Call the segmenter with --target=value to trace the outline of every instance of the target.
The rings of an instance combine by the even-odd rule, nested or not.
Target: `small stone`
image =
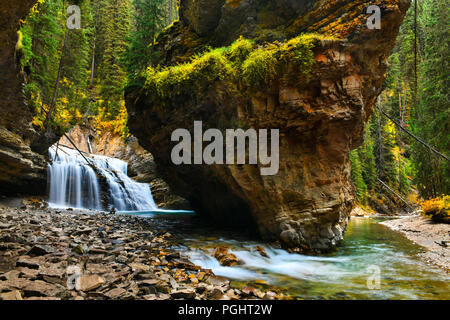
[[[82,255],[85,254],[86,250],[85,249],[82,245],[78,245],[72,248],[72,252]]]
[[[131,263],[129,266],[132,268],[133,272],[139,271],[142,272],[149,272],[150,270],[150,266],[144,264],[138,263]]]
[[[211,275],[206,279],[206,283],[207,283],[214,286],[228,286],[229,284],[229,280],[226,278],[218,276],[212,275]]]
[[[172,297],[168,294],[160,293],[158,293],[157,298],[159,300],[168,300]]]
[[[275,292],[270,291],[266,292],[266,293],[264,297],[265,300],[271,300],[276,299],[277,295]]]
[[[18,270],[12,270],[0,275],[0,280],[9,280],[18,278],[20,274],[20,271]]]
[[[105,281],[104,279],[97,275],[82,275],[80,278],[80,290],[84,292],[91,291],[96,289],[100,287]]]
[[[194,299],[196,295],[196,294],[194,289],[185,289],[183,290],[178,290],[171,293],[171,297],[174,299],[188,299],[186,300]]]
[[[208,300],[209,299],[217,300],[222,298],[224,294],[223,291],[218,288],[214,288],[213,290],[207,293]]]
[[[39,269],[39,263],[36,261],[31,259],[25,258],[20,258],[16,263],[16,267],[24,267],[32,269]]]
[[[27,255],[34,256],[41,256],[55,252],[55,249],[48,246],[40,245],[34,245],[27,253]]]
[[[242,288],[241,292],[245,295],[247,295],[248,296],[253,294],[255,290],[255,288],[253,287],[248,286],[243,288]]]
[[[221,265],[226,266],[235,266],[243,263],[240,261],[234,254],[230,253],[229,252],[229,248],[225,247],[217,247],[215,251],[214,256],[219,262]]]
[[[39,271],[35,269],[24,268],[22,267],[18,269],[20,269],[20,276],[24,278],[28,278],[28,279],[32,280],[36,279],[39,273]]]
[[[256,246],[255,249],[260,255],[264,257],[268,257],[268,256],[264,247],[262,246]]]
[[[146,286],[150,287],[158,285],[160,281],[155,279],[147,279],[149,280],[144,280],[140,282],[139,283],[140,286]]]
[[[121,288],[114,288],[106,293],[105,296],[107,296],[109,298],[114,300],[117,299],[126,294],[127,291]]]
[[[9,292],[3,293],[0,294],[0,300],[23,300],[21,293],[17,290],[14,290]]]

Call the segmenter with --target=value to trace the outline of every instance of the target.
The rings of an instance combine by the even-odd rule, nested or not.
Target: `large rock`
[[[280,240],[286,247],[299,248],[305,251],[322,251],[334,247],[343,237],[354,198],[354,191],[350,179],[349,151],[361,144],[362,133],[385,78],[388,57],[410,1],[406,0],[378,1],[382,14],[382,29],[369,30],[366,24],[369,15],[365,13],[373,1],[327,0],[294,1],[216,0],[200,1],[186,0],[181,2],[181,20],[159,36],[156,48],[162,53],[160,64],[166,66],[189,60],[192,55],[208,46],[230,45],[240,34],[259,42],[289,39],[303,32],[317,33],[327,36],[333,36],[335,40],[321,40],[314,50],[315,59],[309,83],[291,85],[292,72],[284,72],[270,88],[241,95],[229,89],[230,86],[220,81],[198,84],[198,90],[185,90],[161,107],[157,98],[138,87],[129,88],[126,96],[130,130],[139,140],[141,145],[152,153],[160,171],[175,192],[188,199],[197,211],[226,224],[254,223],[263,237],[273,240]],[[236,129],[237,123],[242,128],[280,128],[280,170],[276,176],[261,176],[257,165],[190,165],[175,166],[171,161],[171,133],[179,127],[192,131],[194,120],[203,120],[203,128]]]
[[[19,193],[42,194],[46,191],[46,166],[44,158],[39,153],[44,153],[49,146],[54,142],[56,135],[36,131],[32,125],[33,111],[25,102],[23,91],[23,75],[18,64],[20,53],[16,53],[17,33],[19,25],[19,19],[24,19],[36,0],[20,0],[16,1],[1,1],[0,6],[0,87],[1,91],[0,106],[0,193],[5,194]]]

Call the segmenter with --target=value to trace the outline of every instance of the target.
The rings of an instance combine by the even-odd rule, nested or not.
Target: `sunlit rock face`
[[[36,2],[35,0],[20,0],[16,1],[1,1],[0,6],[0,86],[1,93],[0,102],[0,194],[13,194],[17,193],[34,194],[46,194],[46,162],[42,154],[46,154],[48,147],[56,141],[58,137],[51,131],[43,132],[35,129],[32,124],[33,110],[26,104],[23,93],[23,86],[24,74],[19,66],[20,50],[16,52],[17,32],[19,25],[19,20],[25,18],[31,8]]]
[[[209,45],[214,47],[228,45],[242,35],[262,44],[266,41],[284,41],[305,32],[322,34],[326,37],[314,49],[315,62],[308,82],[291,83],[292,69],[280,74],[278,80],[263,90],[257,90],[245,95],[237,94],[221,81],[203,84],[196,90],[185,90],[161,107],[155,97],[138,87],[130,88],[126,94],[130,129],[144,147],[153,153],[159,169],[173,190],[190,201],[195,210],[223,223],[254,225],[263,237],[270,240],[278,240],[286,247],[307,252],[325,251],[334,247],[343,237],[354,198],[354,191],[350,179],[349,151],[361,144],[363,130],[385,78],[386,62],[409,4],[409,0],[378,1],[382,14],[381,29],[369,30],[366,24],[368,18],[367,9],[374,1],[318,1],[186,0],[181,2],[181,19],[159,37],[157,47],[162,54],[160,64],[166,66],[186,61],[195,53]],[[275,176],[261,176],[259,165],[187,165],[175,166],[171,161],[171,133],[178,128],[192,129],[194,120],[202,120],[204,128],[231,128],[280,129],[280,170]]]

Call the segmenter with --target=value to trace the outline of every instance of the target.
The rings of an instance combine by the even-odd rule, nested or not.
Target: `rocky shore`
[[[120,215],[114,215],[84,211],[48,209],[43,206],[41,202],[31,201],[18,208],[0,206],[0,300],[58,300],[73,299],[77,300],[130,299],[162,300],[175,299],[277,299],[283,297],[271,291],[266,292],[250,287],[245,287],[240,290],[231,287],[227,279],[216,276],[209,270],[204,270],[193,264],[174,248],[177,243],[173,236],[160,224],[151,219]]]
[[[403,233],[407,238],[427,249],[427,251],[419,255],[428,263],[438,266],[448,273],[450,272],[450,224],[436,223],[428,218],[418,215],[399,219],[386,221],[381,224],[387,226],[393,230]]]

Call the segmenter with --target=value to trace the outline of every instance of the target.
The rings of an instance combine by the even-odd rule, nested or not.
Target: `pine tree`
[[[165,7],[167,0],[133,0],[134,10],[134,17],[135,23],[132,30],[132,34],[130,40],[130,44],[126,56],[128,71],[133,75],[137,75],[156,60],[160,55],[151,47],[158,33],[168,24],[166,8]]]
[[[356,193],[356,199],[358,203],[363,204],[366,202],[367,196],[367,186],[364,181],[362,171],[362,167],[358,152],[357,150],[352,150],[350,153],[350,159],[352,166],[351,175],[352,181],[355,187]]]
[[[449,122],[450,124],[449,96],[448,89],[450,84],[449,50],[449,45],[447,40],[449,36],[449,0],[436,1],[424,0],[422,21],[423,25],[423,36],[424,56],[419,69],[420,73],[419,90],[420,100],[417,107],[416,116],[411,122],[412,127],[415,134],[428,142],[444,154],[450,154]],[[426,197],[435,197],[442,194],[448,194],[450,190],[450,167],[448,161],[437,156],[421,144],[414,142],[412,155],[417,165],[417,183],[422,195]]]

